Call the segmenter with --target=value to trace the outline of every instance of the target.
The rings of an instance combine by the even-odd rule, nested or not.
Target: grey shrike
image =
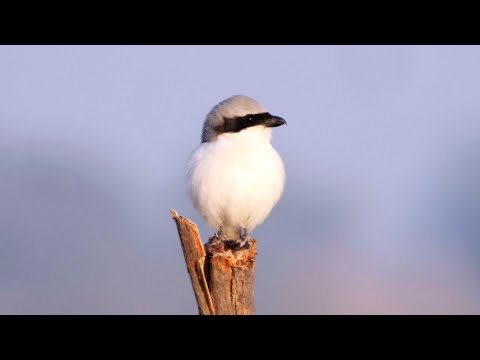
[[[249,246],[249,232],[265,220],[282,195],[286,179],[283,161],[271,144],[271,128],[287,124],[283,118],[269,114],[255,99],[241,95],[235,95],[217,104],[208,114],[203,126],[201,145],[195,150],[189,162],[187,179],[189,195],[195,207],[210,227],[217,229],[217,236],[224,242],[233,247]]]

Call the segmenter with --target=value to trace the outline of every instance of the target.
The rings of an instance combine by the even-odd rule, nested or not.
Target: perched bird
[[[254,228],[265,220],[282,195],[286,179],[283,161],[271,144],[271,128],[287,124],[283,118],[272,115],[255,100],[243,95],[235,95],[217,104],[208,114],[204,122],[200,146],[194,152],[189,163],[187,179],[189,195],[195,207],[210,227],[217,229],[217,236],[232,247],[239,247],[250,244],[248,235]]]

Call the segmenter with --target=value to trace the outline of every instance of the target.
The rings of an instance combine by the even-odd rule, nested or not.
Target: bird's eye
[[[252,117],[248,117],[247,120],[252,121],[254,119]]]

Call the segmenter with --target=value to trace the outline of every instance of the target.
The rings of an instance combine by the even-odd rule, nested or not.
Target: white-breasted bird
[[[286,179],[283,161],[271,143],[271,128],[286,124],[285,119],[270,114],[255,99],[242,95],[235,95],[217,104],[208,114],[204,122],[200,146],[194,151],[188,166],[188,191],[194,206],[210,227],[218,231],[217,235],[231,245],[242,246],[249,241],[248,235],[254,228],[265,220],[282,195]]]

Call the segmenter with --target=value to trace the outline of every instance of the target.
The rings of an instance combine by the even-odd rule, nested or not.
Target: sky
[[[200,143],[201,126],[209,109],[229,96],[241,93],[255,98],[271,113],[287,119],[288,125],[273,130],[273,144],[285,162],[287,177],[285,193],[266,221],[251,234],[258,242],[255,294],[257,314],[480,314],[480,46],[102,46],[0,46],[0,314],[197,314],[196,305],[170,208],[197,223],[205,242],[212,233],[190,203],[186,191],[186,168],[189,157]]]

